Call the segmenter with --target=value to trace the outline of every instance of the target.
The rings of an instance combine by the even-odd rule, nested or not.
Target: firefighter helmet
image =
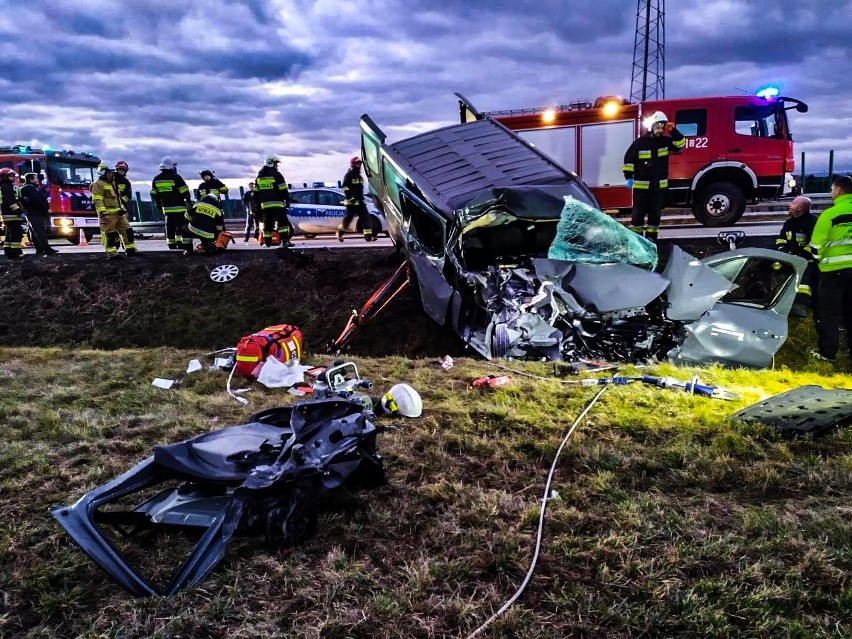
[[[381,406],[384,412],[393,415],[400,415],[404,417],[419,417],[422,413],[422,400],[418,392],[409,385],[404,383],[394,385],[388,392],[383,395],[380,401]]]
[[[351,158],[350,162],[350,166],[354,167],[354,166],[358,165],[359,167],[362,163],[362,159],[358,156],[355,156]]]
[[[279,162],[280,164],[280,160],[277,156],[273,155],[269,155],[265,160],[265,165],[269,167],[275,167]]]
[[[0,169],[0,179],[10,179],[15,180],[16,174],[14,170],[5,166],[4,168]]]
[[[661,111],[656,111],[644,121],[645,125],[648,130],[652,130],[655,124],[659,123],[666,124],[668,120],[667,116]]]
[[[38,177],[38,173],[34,173],[30,172],[32,173],[27,173],[23,176],[24,182],[29,181],[30,178],[33,178],[35,181]]]
[[[96,169],[97,174],[100,176],[104,176],[108,172],[114,170],[104,162],[100,162]]]
[[[206,175],[210,175],[211,178],[216,176],[212,170],[206,169],[204,169],[199,172],[199,176],[203,178]]]
[[[129,170],[129,166],[127,162],[123,160],[119,160],[115,165],[115,170],[117,170],[124,169],[125,171]]]
[[[208,193],[201,197],[199,201],[212,205],[219,206],[219,199],[217,195],[211,192],[212,193]]]
[[[177,165],[177,163],[173,161],[170,157],[167,156],[162,158],[161,162],[158,168],[161,170],[169,169],[168,170],[174,169]]]

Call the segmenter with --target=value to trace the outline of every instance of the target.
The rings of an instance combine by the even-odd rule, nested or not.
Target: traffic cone
[[[79,231],[79,239],[78,246],[84,247],[88,247],[89,245],[85,234],[82,228]]]

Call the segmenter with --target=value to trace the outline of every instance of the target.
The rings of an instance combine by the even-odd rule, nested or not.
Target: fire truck
[[[8,167],[16,171],[21,177],[28,173],[41,173],[44,177],[43,183],[50,201],[50,222],[48,235],[52,238],[64,238],[74,244],[79,243],[81,229],[88,242],[99,229],[99,221],[94,209],[89,188],[96,176],[95,170],[101,160],[92,154],[72,151],[34,148],[27,145],[0,146],[0,168]]]
[[[629,210],[632,206],[632,191],[626,186],[622,170],[624,153],[634,139],[646,131],[642,121],[656,111],[663,111],[686,138],[686,147],[670,157],[668,198],[665,205],[669,207],[690,207],[696,219],[707,227],[734,225],[744,213],[746,204],[780,197],[794,168],[793,139],[787,115],[792,108],[803,114],[809,109],[805,103],[789,97],[751,95],[657,100],[632,103],[620,97],[599,97],[593,103],[577,102],[561,106],[487,112],[478,112],[462,94],[458,94],[461,123],[487,117],[503,124],[568,169],[578,174],[594,193],[603,209]]]

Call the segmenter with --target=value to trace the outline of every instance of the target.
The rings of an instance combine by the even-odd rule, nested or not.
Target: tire
[[[746,201],[743,191],[733,183],[727,182],[716,182],[702,189],[698,198],[693,205],[693,213],[696,219],[703,225],[709,227],[720,227],[733,225],[741,218],[745,210]]]
[[[497,323],[494,328],[491,347],[492,355],[495,358],[504,358],[510,347],[510,342],[506,323]]]

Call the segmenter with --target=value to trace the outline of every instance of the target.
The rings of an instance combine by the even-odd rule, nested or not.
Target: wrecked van
[[[407,258],[410,279],[429,318],[453,331],[484,358],[542,358],[571,361],[590,359],[635,362],[663,359],[687,363],[717,362],[729,365],[766,367],[787,337],[787,316],[805,267],[805,260],[773,251],[746,248],[698,260],[675,247],[665,270],[658,274],[656,247],[600,211],[593,195],[578,178],[500,124],[487,118],[431,131],[392,144],[367,114],[361,117],[362,154],[369,187],[385,215],[392,241]]]

